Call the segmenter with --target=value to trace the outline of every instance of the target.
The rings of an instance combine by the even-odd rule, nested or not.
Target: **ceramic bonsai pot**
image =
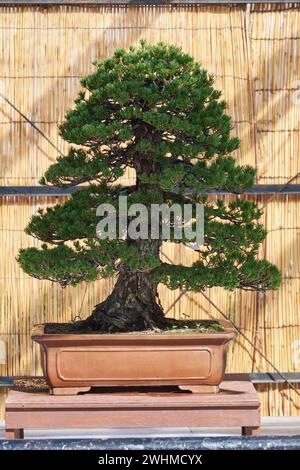
[[[229,341],[235,338],[236,333],[229,322],[219,321],[224,327],[224,332],[204,333],[155,333],[151,334],[141,333],[99,334],[44,334],[44,325],[37,325],[33,331],[32,339],[40,344],[43,372],[53,395],[72,395],[84,391],[88,391],[91,387],[120,386],[147,386],[178,385],[181,389],[190,390],[195,393],[208,392],[218,392],[218,387],[224,376],[226,364],[226,348]]]

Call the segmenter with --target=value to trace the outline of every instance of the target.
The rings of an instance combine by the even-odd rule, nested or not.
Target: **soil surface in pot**
[[[169,319],[165,328],[163,329],[152,329],[140,331],[120,332],[114,332],[113,335],[122,334],[137,334],[135,333],[144,334],[178,334],[213,333],[224,333],[224,328],[218,321],[210,320],[183,320]],[[101,331],[98,331],[87,326],[84,322],[77,321],[72,323],[49,323],[45,325],[44,333],[48,334],[106,334]]]

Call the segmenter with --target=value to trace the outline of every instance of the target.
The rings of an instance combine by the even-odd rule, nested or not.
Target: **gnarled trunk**
[[[157,294],[157,284],[154,283],[149,273],[124,271],[120,273],[116,284],[112,292],[106,300],[97,305],[91,315],[87,320],[94,330],[105,332],[118,332],[139,331],[143,330],[161,328],[165,327],[168,321],[164,316]]]
[[[125,267],[120,272],[114,288],[110,295],[102,302],[95,307],[90,317],[86,320],[91,327],[95,330],[105,332],[123,332],[162,328],[166,327],[168,321],[164,316],[157,292],[157,282],[154,281],[150,272],[144,271],[132,271]],[[141,259],[150,255],[159,258],[160,241],[148,239],[146,240],[138,240],[132,241],[138,249],[138,257]]]

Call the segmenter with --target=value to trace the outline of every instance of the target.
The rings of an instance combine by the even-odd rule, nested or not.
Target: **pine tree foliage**
[[[71,144],[69,152],[49,167],[40,183],[63,187],[86,184],[85,188],[75,193],[65,202],[46,209],[33,216],[26,229],[26,233],[42,241],[40,248],[32,247],[20,250],[18,261],[25,272],[34,277],[59,282],[63,287],[128,272],[141,272],[151,276],[155,283],[163,283],[171,289],[181,288],[196,291],[215,286],[256,290],[277,289],[280,283],[280,274],[276,266],[263,259],[258,259],[258,248],[267,235],[259,220],[262,214],[255,203],[237,196],[233,201],[227,204],[220,197],[215,204],[203,195],[215,190],[225,190],[238,194],[254,185],[255,171],[252,167],[238,165],[231,154],[239,147],[239,139],[231,137],[232,124],[220,92],[214,88],[214,79],[194,59],[177,47],[161,44],[151,46],[142,42],[139,47],[128,50],[118,49],[111,58],[94,62],[96,72],[81,79],[83,89],[75,102],[75,107],[67,112],[65,120],[59,127],[61,137]],[[119,194],[128,195],[128,202],[179,204],[202,202],[205,206],[204,245],[198,250],[199,258],[192,266],[174,265],[161,261],[157,251],[144,249],[147,243],[140,244],[130,240],[100,240],[96,235],[97,216],[96,209],[100,204],[108,202],[118,208]],[[134,168],[137,177],[135,186],[121,187],[117,182],[127,168]],[[179,243],[171,234],[170,243]]]

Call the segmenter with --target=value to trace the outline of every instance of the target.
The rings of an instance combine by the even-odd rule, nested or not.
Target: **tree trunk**
[[[121,332],[138,331],[150,329],[157,329],[165,327],[168,321],[164,316],[157,294],[157,285],[151,278],[150,274],[143,272],[133,272],[125,271],[120,273],[116,284],[112,292],[105,301],[97,305],[91,315],[87,320],[91,327],[97,331],[108,332]]]
[[[131,271],[125,268],[120,273],[116,284],[112,292],[105,301],[97,305],[91,315],[87,320],[90,326],[98,331],[106,332],[125,332],[164,328],[170,322],[164,316],[157,292],[157,283],[154,282],[149,272],[139,271]],[[158,190],[154,185],[142,183],[139,175],[144,174],[160,173],[160,164],[152,158],[152,156],[145,153],[136,152],[134,162],[134,166],[136,173],[136,188],[146,190],[150,194]],[[138,249],[138,255],[141,260],[145,257],[152,256],[159,258],[159,253],[161,240],[154,240],[150,238],[146,240],[129,240],[129,243],[133,243]],[[154,129],[150,125],[139,122],[135,128],[135,134],[136,140],[145,135],[149,138],[155,139]]]

